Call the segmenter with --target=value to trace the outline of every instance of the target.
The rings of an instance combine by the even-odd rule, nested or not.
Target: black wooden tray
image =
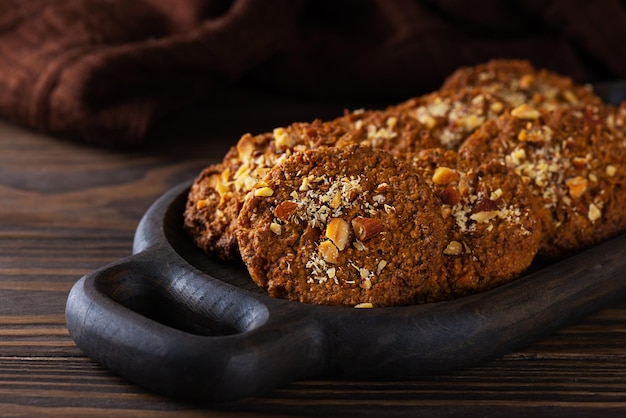
[[[269,297],[252,282],[242,264],[213,260],[196,249],[180,227],[189,182],[171,190],[154,203],[142,220],[135,235],[134,254],[83,277],[72,289],[66,307],[67,326],[77,345],[90,357],[114,372],[137,384],[167,395],[206,401],[235,399],[260,394],[296,379],[325,375],[377,378],[394,378],[445,372],[476,364],[522,347],[598,309],[626,296],[626,234],[558,264],[541,267],[512,283],[481,294],[447,302],[405,307],[362,309],[308,305]]]
[[[252,282],[243,264],[222,262],[203,255],[182,231],[182,216],[190,181],[171,190],[156,201],[143,217],[135,235],[134,254],[85,276],[74,285],[68,298],[66,309],[67,326],[72,337],[85,354],[114,372],[137,384],[166,395],[203,401],[225,401],[258,395],[297,379],[316,376],[341,376],[375,378],[401,378],[424,374],[442,373],[473,365],[521,348],[598,309],[626,297],[626,234],[557,264],[548,266],[534,265],[529,273],[516,281],[485,293],[447,302],[405,307],[362,309],[308,305],[269,297]],[[600,86],[605,97],[623,99],[626,84]]]

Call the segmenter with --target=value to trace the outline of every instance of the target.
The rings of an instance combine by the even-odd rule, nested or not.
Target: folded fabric
[[[497,58],[525,58],[540,66],[567,74],[582,82],[626,77],[626,5],[618,0],[607,0],[600,3],[581,0],[485,0],[470,2],[462,0],[135,0],[0,0],[0,117],[44,131],[95,143],[120,146],[143,142],[151,126],[162,117],[210,95],[217,88],[243,83],[278,93],[330,99],[403,99],[435,89],[455,68]]]

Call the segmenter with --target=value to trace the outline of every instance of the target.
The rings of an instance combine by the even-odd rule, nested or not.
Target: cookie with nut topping
[[[511,169],[495,161],[463,167],[459,163],[457,152],[450,150],[431,149],[420,152],[413,161],[420,173],[441,200],[443,217],[448,231],[444,262],[446,276],[452,295],[458,297],[487,290],[517,278],[530,266],[542,242],[542,225],[535,199],[523,180]]]
[[[459,151],[460,158],[468,162],[493,160],[513,169],[528,185],[543,210],[544,238],[538,254],[553,258],[560,258],[576,253],[626,231],[626,218],[623,203],[626,199],[626,146],[623,127],[616,127],[615,121],[619,119],[619,113],[613,107],[597,105],[575,106],[549,111],[533,108],[524,104],[496,120],[485,124],[466,141]]]
[[[509,106],[516,107],[524,103],[539,109],[553,110],[574,105],[601,104],[602,100],[594,94],[590,86],[577,84],[570,78],[545,69],[537,69],[527,60],[516,60],[496,59],[474,66],[459,68],[444,81],[441,90],[457,91],[464,88],[478,88],[487,94],[491,94],[502,98]]]
[[[266,175],[272,167],[295,152],[324,145],[333,145],[343,133],[351,120],[346,115],[344,123],[328,123],[317,120],[311,123],[296,123],[284,128],[276,128],[272,132],[256,135],[246,134],[242,136],[235,146],[230,149],[221,163],[212,165],[201,172],[194,182],[188,195],[187,204],[184,216],[184,227],[198,246],[207,253],[225,260],[234,260],[240,258],[236,236],[237,218],[246,195],[262,177]],[[351,118],[356,118],[360,115],[356,113]]]
[[[473,85],[468,80],[468,85],[455,88],[447,88],[407,100],[397,105],[391,106],[383,111],[369,111],[349,129],[341,141],[359,143],[387,150],[398,156],[402,156],[431,148],[442,148],[455,150],[477,129],[487,121],[495,119],[524,103],[551,110],[561,107],[568,107],[584,101],[593,101],[597,99],[589,89],[574,85],[569,79],[544,72],[538,72],[527,64],[513,65],[507,61],[494,66],[501,71],[496,73],[500,78],[494,77],[493,84]],[[479,71],[475,67],[471,71]]]
[[[241,255],[253,280],[274,296],[307,303],[348,306],[395,306],[447,299],[451,295],[441,272],[446,236],[440,201],[411,165],[394,157],[390,153],[365,146],[352,146],[341,148],[324,147],[295,154],[273,167],[248,195],[238,219],[238,238]]]

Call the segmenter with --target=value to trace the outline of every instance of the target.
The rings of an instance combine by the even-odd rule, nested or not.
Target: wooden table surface
[[[71,338],[65,324],[64,309],[69,290],[82,275],[131,253],[134,230],[142,214],[158,196],[177,184],[194,177],[204,165],[219,160],[243,132],[258,133],[295,120],[331,117],[356,105],[288,101],[256,94],[236,92],[211,99],[201,106],[162,123],[141,149],[124,151],[90,147],[66,139],[38,133],[0,120],[0,416],[205,416],[420,416],[544,416],[549,417],[626,416],[626,301],[610,306],[530,346],[479,366],[449,374],[394,381],[319,379],[298,381],[260,397],[227,404],[203,405],[182,402],[151,393],[116,376],[82,354]]]

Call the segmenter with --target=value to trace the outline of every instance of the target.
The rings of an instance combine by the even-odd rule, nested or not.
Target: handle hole
[[[257,300],[239,292],[230,292],[209,281],[183,270],[177,271],[169,271],[167,277],[162,276],[156,267],[142,264],[142,268],[127,269],[125,268],[110,272],[106,277],[101,277],[96,282],[96,287],[119,304],[143,316],[161,324],[188,333],[204,336],[225,336],[247,332],[260,326],[267,321],[269,314],[266,307]]]

